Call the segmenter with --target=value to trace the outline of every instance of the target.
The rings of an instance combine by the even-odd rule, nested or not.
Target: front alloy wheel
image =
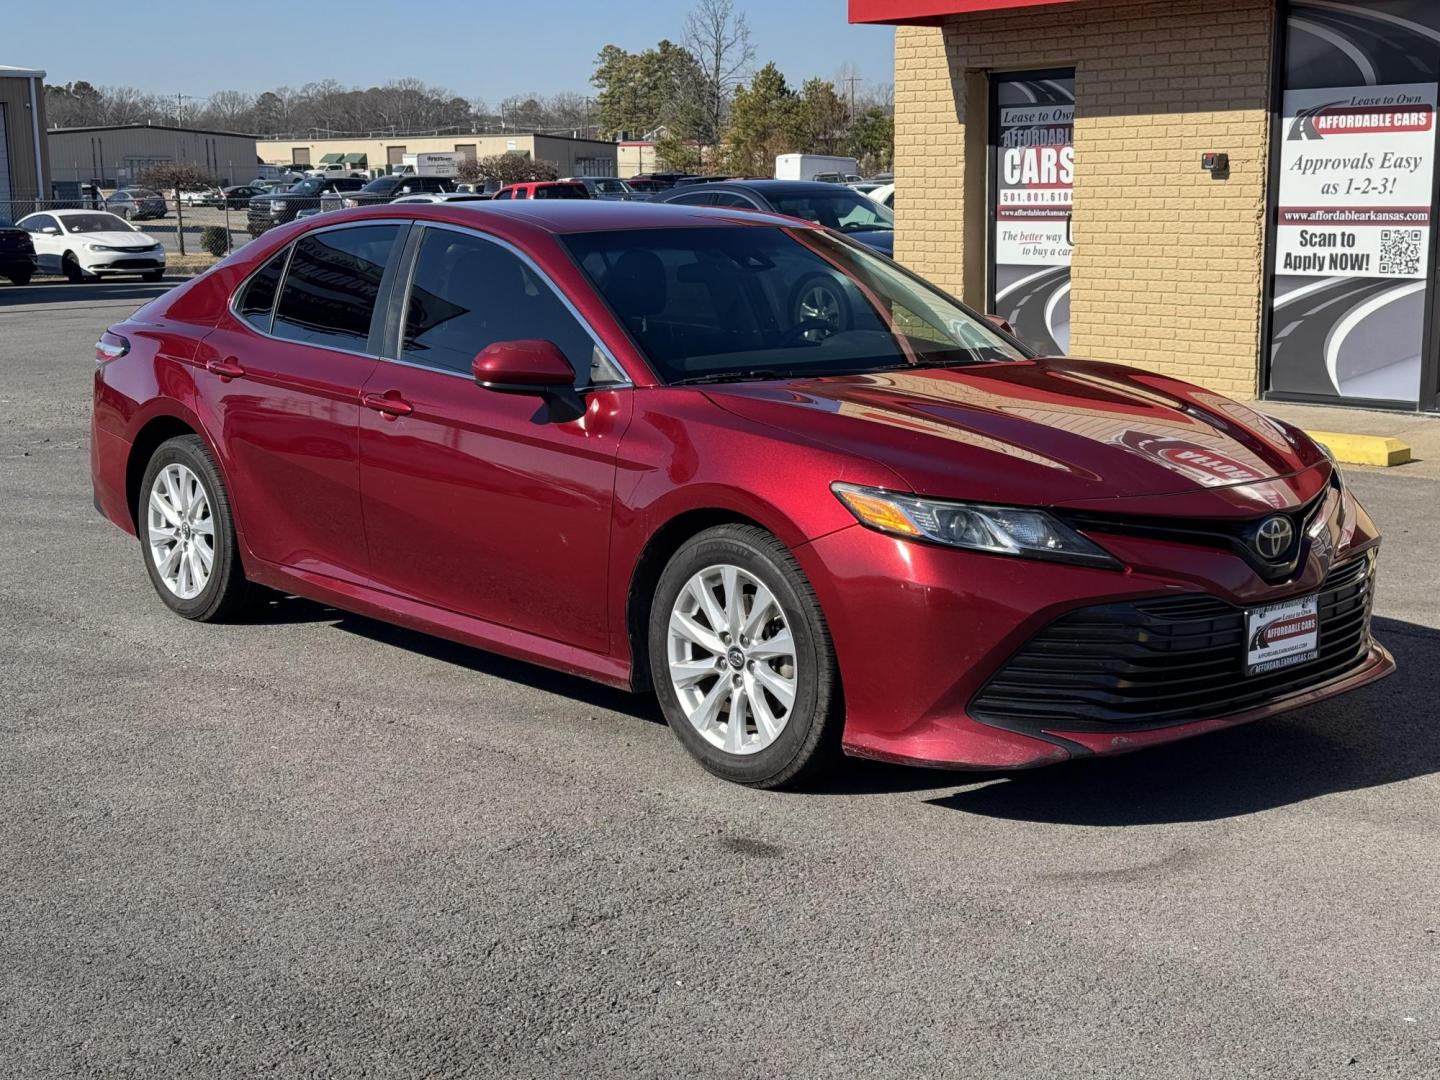
[[[734,524],[709,529],[690,539],[673,555],[656,585],[649,621],[650,670],[664,714],[675,735],[705,768],[729,780],[770,789],[792,783],[830,761],[838,750],[842,714],[837,667],[825,620],[811,586],[788,549],[772,535],[754,526]]]
[[[690,724],[709,744],[730,754],[750,755],[770,746],[784,729],[796,699],[796,662],[794,642],[783,612],[769,590],[755,577],[740,567],[722,563],[695,574],[676,598],[670,615],[668,642],[669,675],[673,689]]]

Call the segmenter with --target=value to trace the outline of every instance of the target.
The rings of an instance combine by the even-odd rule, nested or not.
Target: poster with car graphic
[[[1400,0],[1295,0],[1287,18],[1286,80],[1277,139],[1277,188],[1272,194],[1275,231],[1269,389],[1284,393],[1351,401],[1415,402],[1420,398],[1434,213],[1437,84],[1440,73],[1440,4]]]
[[[1073,145],[1074,84],[1073,72],[1049,77],[1031,74],[1022,77],[998,76],[993,83],[998,117],[994,130],[995,217],[992,250],[995,312],[1004,316],[1021,339],[1042,353],[1064,354],[1069,346],[1069,293],[1072,243],[1070,233],[1074,154]]]

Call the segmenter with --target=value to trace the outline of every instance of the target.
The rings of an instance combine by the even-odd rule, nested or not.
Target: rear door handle
[[[228,357],[223,360],[211,359],[206,361],[205,367],[207,371],[218,376],[223,380],[235,379],[244,377],[246,373],[235,357]]]
[[[410,414],[413,410],[412,406],[392,391],[387,394],[366,393],[362,394],[362,402],[366,407],[378,412],[390,419]]]

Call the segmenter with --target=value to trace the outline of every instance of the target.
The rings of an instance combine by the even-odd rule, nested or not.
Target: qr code
[[[1422,231],[1417,229],[1382,229],[1379,256],[1379,275],[1415,276],[1420,273]]]

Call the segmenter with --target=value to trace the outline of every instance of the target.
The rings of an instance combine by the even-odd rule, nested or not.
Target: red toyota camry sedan
[[[138,541],[143,562],[160,600],[186,619],[224,620],[264,588],[283,591],[637,691],[653,688],[678,739],[709,770],[734,782],[773,787],[797,780],[839,753],[939,766],[1012,769],[1143,747],[1249,721],[1363,686],[1394,669],[1369,627],[1379,534],[1327,455],[1300,431],[1196,386],[1125,366],[1035,355],[990,322],[884,257],[804,221],[766,214],[636,203],[551,202],[385,206],[340,212],[277,229],[108,330],[97,344],[91,465],[98,508]]]

